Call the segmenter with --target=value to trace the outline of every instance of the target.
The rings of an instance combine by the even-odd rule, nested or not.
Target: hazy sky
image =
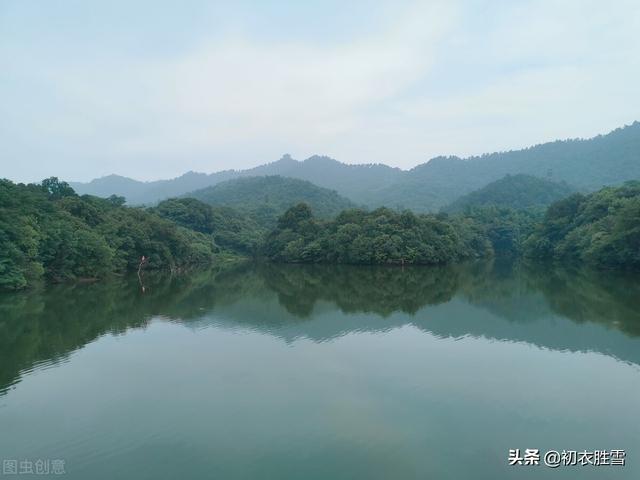
[[[0,0],[0,177],[30,182],[53,174],[69,180],[86,180],[113,172],[142,179],[171,178],[189,170],[210,172],[228,168],[243,168],[276,160],[286,151],[300,159],[323,153],[348,163],[380,162],[407,168],[440,154],[466,155],[517,148],[558,138],[593,136],[640,119],[640,2],[636,0],[557,0],[508,1],[456,0],[415,2],[327,1],[172,1]]]

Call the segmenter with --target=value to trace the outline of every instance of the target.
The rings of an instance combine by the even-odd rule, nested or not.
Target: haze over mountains
[[[499,152],[462,159],[458,157],[437,157],[407,171],[381,164],[349,165],[324,156],[313,156],[303,161],[296,161],[287,154],[277,161],[246,170],[227,170],[210,174],[188,172],[176,179],[142,182],[115,175],[100,178],[87,183],[70,182],[71,186],[80,194],[91,194],[104,197],[114,194],[124,196],[130,204],[152,204],[166,198],[178,196],[236,178],[275,175],[306,180],[318,186],[334,190],[354,202],[372,207],[384,205],[395,208],[409,208],[419,211],[434,211],[452,202],[459,197],[482,187],[509,174],[527,174],[558,182],[563,181],[579,191],[593,191],[605,185],[616,185],[628,180],[640,178],[640,121],[593,138],[549,142],[517,151]]]
[[[370,188],[381,189],[389,186],[391,181],[398,179],[405,173],[401,169],[378,164],[364,165],[348,165],[325,156],[313,156],[303,161],[296,161],[286,153],[280,160],[244,170],[228,170],[207,174],[190,171],[175,179],[143,182],[116,175],[111,175],[93,180],[87,183],[70,182],[71,186],[80,194],[89,194],[106,197],[114,194],[124,196],[130,204],[145,204],[154,203],[163,199],[181,195],[237,178],[247,177],[274,176],[289,177],[308,181],[318,186],[331,189],[357,202],[359,198],[364,198]]]

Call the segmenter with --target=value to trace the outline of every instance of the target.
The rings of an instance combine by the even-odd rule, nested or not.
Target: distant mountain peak
[[[288,153],[286,153],[282,155],[282,157],[277,161],[280,162],[296,162],[297,164],[297,160],[293,159],[291,155]]]
[[[121,175],[115,174],[111,173],[113,174],[106,175],[93,180],[101,180],[120,179],[133,180],[133,179]]]
[[[110,174],[91,180],[88,184],[99,184],[117,182],[133,183],[140,184],[145,183],[131,178],[116,174]],[[77,181],[73,183],[78,183]]]
[[[208,175],[202,172],[198,172],[191,170],[176,178],[190,178],[201,177],[205,177]]]
[[[305,159],[303,163],[342,163],[328,156],[320,155],[312,155],[312,156],[306,159]]]
[[[442,155],[434,157],[427,162],[436,164],[454,161],[459,161],[463,160],[463,159],[457,156],[453,155],[448,156]]]
[[[318,186],[332,190],[358,203],[373,207],[382,205],[414,209],[418,211],[434,211],[451,203],[458,197],[479,189],[508,174],[525,173],[541,178],[569,181],[577,190],[590,191],[605,185],[617,185],[627,180],[640,178],[640,122],[636,121],[608,133],[584,140],[579,139],[549,142],[514,151],[490,153],[462,158],[454,156],[438,156],[409,170],[404,170],[382,164],[356,164],[344,163],[324,155],[313,155],[301,162],[286,152],[279,160],[247,169],[218,171],[209,175],[191,172],[175,179],[145,182],[141,182],[116,175],[111,175],[85,183],[70,183],[78,193],[86,193],[107,197],[112,194],[124,195],[130,204],[148,204],[220,183],[237,177],[277,175],[309,181]]]

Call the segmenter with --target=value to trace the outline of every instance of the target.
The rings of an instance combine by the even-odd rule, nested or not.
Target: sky
[[[333,1],[211,1],[113,0],[98,2],[79,0],[0,0],[0,177],[28,183],[50,176],[82,181],[114,173],[144,180],[176,177],[189,170],[205,172],[246,168],[277,160],[286,152],[300,160],[319,153],[347,163],[383,163],[408,169],[438,155],[465,156],[520,148],[556,139],[587,138],[640,120],[640,3],[636,0],[533,0]]]

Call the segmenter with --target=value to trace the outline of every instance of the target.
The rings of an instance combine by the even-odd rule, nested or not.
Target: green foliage
[[[12,218],[5,213],[4,209],[0,209],[0,289],[19,288],[25,287],[29,281],[39,278],[43,273],[42,264],[37,260],[38,248],[41,237],[33,218],[29,216],[23,216],[16,218]]]
[[[211,263],[213,256],[213,244],[207,236],[183,228],[148,211],[122,206],[123,200],[117,197],[105,199],[87,196],[78,197],[67,184],[51,177],[38,185],[15,184],[7,180],[0,180],[0,289],[19,289],[32,284],[40,278],[57,281],[79,278],[100,278],[112,273],[137,268],[143,255],[149,258],[147,269],[173,269],[193,264]]]
[[[213,207],[193,198],[174,198],[162,202],[152,210],[160,216],[186,228],[212,236],[216,245],[227,251],[248,255],[256,255],[265,230],[250,218],[229,207]]]
[[[463,216],[472,220],[481,228],[490,242],[495,253],[504,256],[518,256],[522,254],[525,242],[545,213],[542,208],[531,208],[520,210],[505,207],[491,206],[482,207],[468,207],[464,212]]]
[[[505,207],[516,209],[523,209],[546,206],[570,195],[574,191],[564,182],[556,182],[524,174],[508,175],[499,180],[493,182],[480,189],[461,197],[442,210],[449,212],[461,212],[471,208],[490,206]]]
[[[589,263],[601,267],[639,269],[640,265],[640,181],[626,182],[622,187],[607,187],[589,195],[575,194],[550,206],[542,222],[525,244],[527,256],[534,258],[566,259]]]
[[[113,273],[137,269],[143,254],[148,260],[146,268],[173,270],[188,266],[212,263],[214,254],[264,256],[276,262],[295,263],[381,264],[441,264],[496,254],[518,256],[524,252],[530,258],[572,260],[610,268],[640,268],[640,182],[629,182],[620,187],[609,187],[588,195],[574,194],[550,205],[545,214],[539,205],[554,197],[567,193],[567,186],[522,175],[506,177],[452,205],[452,211],[462,209],[462,213],[420,214],[381,208],[371,211],[351,208],[351,202],[330,191],[305,182],[279,177],[257,177],[231,181],[196,193],[212,205],[193,198],[173,198],[150,209],[126,207],[124,198],[113,195],[105,199],[85,195],[80,197],[65,183],[53,177],[38,184],[17,184],[0,179],[0,289],[21,289],[43,279],[57,281],[81,278],[101,278]],[[309,203],[293,201],[300,198],[309,199]]]
[[[458,260],[483,256],[491,253],[490,245],[480,228],[473,221],[463,218],[449,218],[445,216],[417,215],[408,211],[399,213],[389,209],[381,208],[371,212],[355,209],[345,210],[333,220],[325,221],[315,219],[307,205],[300,204],[291,208],[279,219],[277,227],[267,237],[264,247],[265,256],[275,261],[291,263],[397,264],[442,264]]]
[[[57,177],[49,177],[51,178],[44,179],[41,183],[42,188],[48,193],[49,197],[53,199],[57,199],[65,197],[75,196],[76,194],[74,190],[65,182],[61,182]]]

